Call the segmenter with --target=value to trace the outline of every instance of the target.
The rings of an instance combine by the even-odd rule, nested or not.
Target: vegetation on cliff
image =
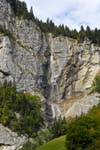
[[[100,73],[98,73],[95,78],[92,85],[92,91],[90,92],[95,92],[100,93]]]
[[[93,42],[95,43],[99,43],[100,39],[99,37],[100,33],[100,30],[94,29],[96,30],[91,30],[89,26],[87,26],[86,31],[82,25],[81,28],[79,32],[75,29],[74,30],[70,30],[70,28],[66,25],[65,27],[63,24],[58,26],[55,25],[53,21],[48,18],[46,22],[44,22],[35,17],[33,12],[33,8],[31,7],[30,11],[28,11],[27,6],[27,5],[24,1],[22,2],[19,0],[7,0],[7,2],[9,2],[11,6],[12,7],[14,12],[17,17],[22,18],[23,16],[23,19],[34,20],[36,23],[40,28],[43,32],[47,33],[51,33],[55,36],[64,35],[62,36],[67,36],[71,38],[78,39],[78,42],[83,42],[86,36],[88,38]]]
[[[28,93],[18,92],[16,92],[16,89],[10,84],[6,84],[2,86],[1,84],[0,89],[0,123],[4,124],[3,125],[8,127],[14,131],[18,132],[20,134],[26,134],[30,137],[32,137],[36,136],[38,130],[39,130],[43,123],[40,101],[38,96],[33,96]]]
[[[48,18],[46,22],[44,22],[35,17],[32,6],[30,9],[30,11],[28,11],[27,6],[27,5],[24,1],[22,2],[19,0],[6,0],[9,2],[13,9],[15,14],[18,18],[21,18],[35,21],[35,22],[40,28],[42,32],[47,33],[51,33],[55,36],[53,37],[62,35],[63,36],[67,36],[74,39],[77,39],[79,43],[83,42],[85,39],[86,38],[87,38],[92,42],[96,44],[100,45],[100,29],[95,28],[94,30],[91,30],[89,26],[87,26],[85,30],[83,26],[81,26],[80,31],[75,30],[77,29],[72,30],[66,25],[64,26],[63,24],[58,26],[54,24],[54,22]]]
[[[9,2],[13,10],[15,15],[20,18],[23,17],[23,19],[34,20],[33,8],[31,6],[30,12],[28,12],[27,5],[23,0],[22,2],[19,0],[7,0],[7,2]]]
[[[15,40],[15,37],[14,37],[12,32],[8,30],[4,27],[3,28],[0,24],[0,34],[4,34],[2,35],[7,36],[12,39]]]

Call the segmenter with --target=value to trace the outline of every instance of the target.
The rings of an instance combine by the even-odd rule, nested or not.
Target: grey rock
[[[28,141],[27,137],[23,136],[18,136],[18,135],[7,128],[0,124],[0,145],[4,145],[6,146],[2,146],[2,150],[16,150],[16,148],[20,147],[25,143]]]
[[[82,114],[86,114],[93,106],[97,106],[97,105],[100,101],[100,94],[94,93],[96,94],[89,95],[85,95],[84,97],[77,101],[72,104],[73,105],[69,107],[69,108],[64,115],[66,116],[64,117],[73,117],[78,116],[78,117]]]
[[[100,69],[100,48],[96,47],[92,44],[86,39],[84,43],[78,44],[76,40],[71,39],[67,37],[60,36],[54,38],[51,33],[47,35],[41,32],[39,28],[33,21],[29,21],[21,19],[14,18],[13,13],[8,3],[5,0],[0,3],[0,8],[3,7],[2,14],[0,17],[1,18],[0,22],[3,27],[6,19],[7,24],[8,24],[6,28],[8,28],[14,38],[9,37],[1,35],[0,38],[0,68],[2,71],[1,73],[5,72],[10,74],[8,76],[4,74],[0,75],[0,78],[3,83],[4,80],[11,81],[16,84],[18,90],[33,92],[38,92],[48,101],[59,102],[68,98],[74,94],[78,92],[83,92],[91,87],[92,82],[96,74]]]

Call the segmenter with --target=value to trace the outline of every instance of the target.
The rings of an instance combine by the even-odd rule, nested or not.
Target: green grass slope
[[[65,144],[65,140],[66,136],[62,136],[60,137],[55,139],[49,142],[44,145],[40,146],[37,150],[66,150]]]

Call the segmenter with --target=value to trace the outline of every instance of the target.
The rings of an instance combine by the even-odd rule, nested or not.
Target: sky
[[[62,24],[66,25],[71,29],[75,29],[75,28],[79,30],[81,25],[83,25],[85,28],[87,25],[91,27],[91,28],[95,28],[96,27],[100,29],[100,0],[24,0],[27,4],[29,10],[32,5],[35,16],[44,21],[48,20],[46,19],[48,18],[52,19],[55,24],[57,25]]]

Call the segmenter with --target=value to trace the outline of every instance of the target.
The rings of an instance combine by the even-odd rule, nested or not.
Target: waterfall
[[[52,84],[51,87],[51,98],[55,101],[56,100],[57,102],[60,98],[59,91],[59,89],[56,79],[50,84]]]
[[[91,44],[91,50],[93,53],[95,49],[94,48],[94,44]]]
[[[56,90],[57,94],[57,96],[58,102],[60,100],[59,89],[57,82],[56,83],[56,88],[57,92]]]
[[[59,118],[57,117],[61,116],[61,111],[58,105],[53,103],[51,104],[52,114],[52,118]]]

